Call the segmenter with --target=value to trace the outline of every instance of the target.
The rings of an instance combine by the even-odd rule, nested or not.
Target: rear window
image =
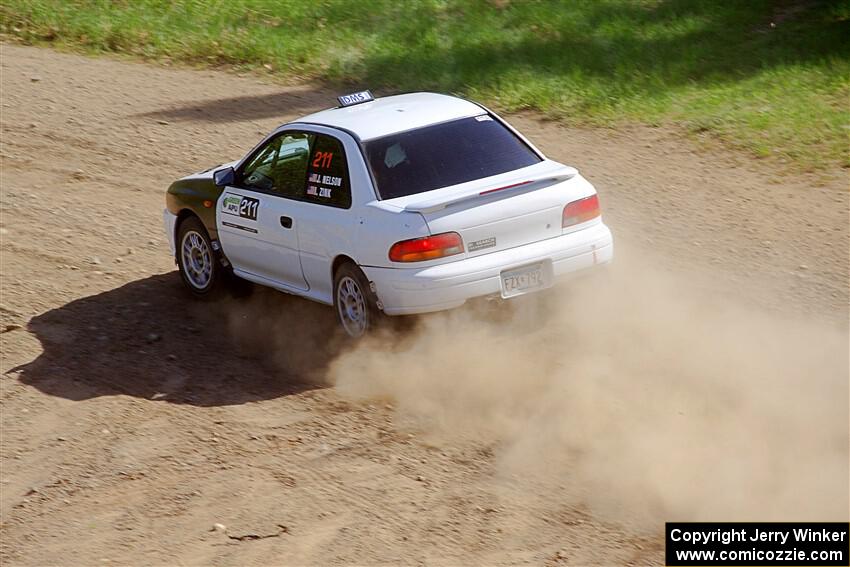
[[[366,142],[364,147],[381,199],[388,199],[416,194],[495,175],[532,165],[541,161],[540,157],[511,131],[489,115],[481,115],[391,135]]]

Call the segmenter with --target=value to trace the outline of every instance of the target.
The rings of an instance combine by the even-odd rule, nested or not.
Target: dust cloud
[[[342,394],[358,399],[391,399],[401,420],[440,444],[471,437],[494,445],[498,472],[509,483],[527,484],[609,520],[656,528],[661,521],[847,520],[848,514],[848,336],[845,324],[807,320],[750,308],[744,300],[708,293],[704,282],[690,282],[656,268],[651,258],[623,251],[605,275],[578,279],[556,289],[503,303],[481,304],[423,317],[411,333],[377,335],[338,355],[327,372]]]
[[[260,286],[252,286],[245,281],[237,290],[237,295],[209,305],[208,310],[204,315],[209,321],[225,322],[228,335],[234,342],[234,355],[264,362],[273,370],[284,370],[286,375],[281,378],[291,382],[321,386],[327,385],[327,372],[329,364],[344,349],[351,346],[339,330],[333,310],[322,305]]]

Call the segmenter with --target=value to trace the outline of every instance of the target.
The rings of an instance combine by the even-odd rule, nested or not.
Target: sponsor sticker
[[[236,195],[226,194],[222,202],[222,211],[228,214],[239,215],[239,205],[241,201],[241,197]]]

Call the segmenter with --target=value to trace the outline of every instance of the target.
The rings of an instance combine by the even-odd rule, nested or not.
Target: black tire
[[[379,326],[385,317],[379,308],[377,296],[371,290],[368,279],[356,265],[350,262],[346,262],[337,269],[334,275],[334,285],[333,290],[334,306],[338,320],[344,331],[351,339],[360,339]],[[362,303],[355,298],[359,293]]]
[[[216,296],[221,290],[223,282],[226,276],[224,268],[219,262],[206,229],[201,221],[196,216],[191,216],[184,219],[179,225],[175,242],[177,263],[181,278],[189,291],[199,298],[207,298]],[[188,260],[190,265],[185,265]]]

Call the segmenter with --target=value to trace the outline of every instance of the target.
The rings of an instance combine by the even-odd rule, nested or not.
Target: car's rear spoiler
[[[527,191],[537,189],[567,180],[577,175],[577,170],[567,167],[560,170],[503,186],[496,186],[482,190],[480,188],[415,202],[405,205],[403,210],[410,212],[430,213],[464,201],[472,200],[499,192]]]

